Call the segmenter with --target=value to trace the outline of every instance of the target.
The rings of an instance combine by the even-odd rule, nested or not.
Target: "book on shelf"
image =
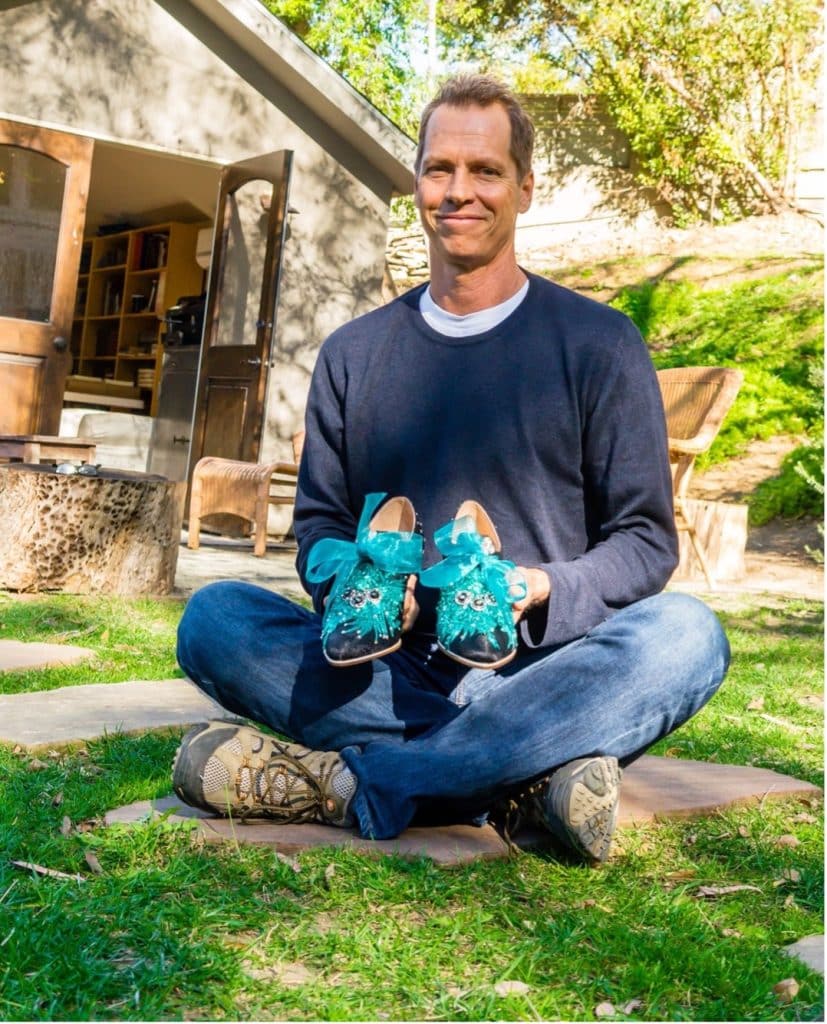
[[[143,269],[149,269],[164,266],[167,258],[169,241],[168,234],[160,232],[154,232],[143,235],[139,267]]]

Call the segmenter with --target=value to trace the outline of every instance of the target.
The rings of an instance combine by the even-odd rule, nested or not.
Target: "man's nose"
[[[468,201],[473,197],[472,179],[467,169],[463,168],[455,168],[452,173],[447,187],[446,198],[451,202],[458,205]]]

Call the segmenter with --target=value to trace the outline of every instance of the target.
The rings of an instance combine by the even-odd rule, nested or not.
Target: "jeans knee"
[[[220,627],[225,618],[225,611],[229,602],[233,600],[240,585],[235,581],[218,581],[206,585],[191,595],[185,608],[177,630],[177,659],[182,669],[191,677],[197,672],[195,660],[197,653],[211,638],[220,636],[223,632]]]
[[[671,592],[658,595],[658,624],[662,637],[668,638],[671,655],[687,664],[703,666],[711,677],[720,682],[726,673],[730,660],[730,645],[725,632],[715,612],[702,601],[689,594]]]

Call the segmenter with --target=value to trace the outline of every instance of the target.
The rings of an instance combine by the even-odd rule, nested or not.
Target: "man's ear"
[[[519,213],[524,213],[529,209],[533,196],[534,186],[535,185],[533,169],[528,171],[520,186],[520,199],[518,209]]]

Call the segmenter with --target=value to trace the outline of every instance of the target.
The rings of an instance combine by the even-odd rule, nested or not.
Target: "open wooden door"
[[[289,182],[292,152],[283,151],[254,158],[223,168],[216,217],[190,457],[190,477],[197,460],[207,455],[253,462],[258,460],[263,422],[268,371],[270,367],[282,253],[286,225]]]
[[[0,434],[58,434],[65,380],[71,366],[70,337],[84,226],[93,144],[90,139],[0,119],[0,396]]]

